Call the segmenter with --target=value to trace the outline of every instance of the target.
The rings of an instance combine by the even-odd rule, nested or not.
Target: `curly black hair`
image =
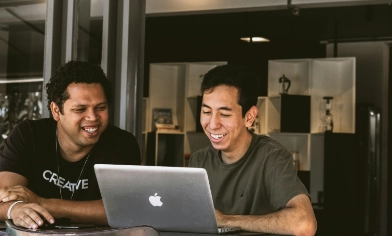
[[[45,86],[46,91],[48,103],[47,107],[51,112],[50,105],[52,101],[59,107],[61,114],[63,111],[63,105],[66,100],[69,99],[69,95],[67,91],[68,86],[72,83],[84,83],[88,84],[97,83],[102,85],[108,104],[110,104],[112,100],[112,87],[110,82],[107,78],[101,67],[98,65],[87,62],[75,61],[70,61],[65,64],[59,67],[55,74],[49,81]]]

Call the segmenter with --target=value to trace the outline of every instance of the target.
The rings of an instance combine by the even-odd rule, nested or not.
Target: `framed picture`
[[[170,108],[154,108],[153,111],[153,120],[157,129],[162,128],[170,128],[175,129],[176,125],[173,121],[173,116],[172,109]]]

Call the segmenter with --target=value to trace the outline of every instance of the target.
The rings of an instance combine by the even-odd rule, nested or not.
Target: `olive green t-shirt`
[[[265,214],[277,211],[285,207],[288,201],[299,194],[305,194],[309,195],[305,187],[297,176],[297,171],[293,164],[291,153],[282,145],[269,137],[252,134],[252,141],[247,151],[243,157],[235,163],[229,164],[224,164],[220,159],[221,152],[210,146],[191,154],[189,167],[198,167],[206,169],[208,176],[214,204],[215,208],[226,214],[257,215]]]

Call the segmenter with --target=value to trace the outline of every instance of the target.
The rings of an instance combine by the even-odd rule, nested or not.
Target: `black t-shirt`
[[[18,124],[11,132],[7,139],[3,150],[0,156],[0,171],[8,171],[17,173],[27,178],[28,182],[28,188],[39,196],[46,198],[57,198],[70,199],[72,195],[72,190],[75,190],[72,200],[92,200],[101,199],[100,193],[94,170],[94,164],[124,164],[139,165],[141,162],[140,149],[134,135],[115,126],[109,125],[91,151],[86,163],[87,156],[76,162],[69,162],[63,159],[60,154],[56,155],[56,122],[51,118],[37,120],[25,120]]]

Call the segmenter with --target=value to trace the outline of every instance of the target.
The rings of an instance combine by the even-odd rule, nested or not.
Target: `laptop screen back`
[[[201,168],[146,166],[118,165],[97,164],[94,167],[108,220],[110,226],[116,228],[125,228],[144,225],[153,227],[158,230],[163,231],[196,232],[201,233],[216,233],[218,232],[208,179],[206,171]]]

